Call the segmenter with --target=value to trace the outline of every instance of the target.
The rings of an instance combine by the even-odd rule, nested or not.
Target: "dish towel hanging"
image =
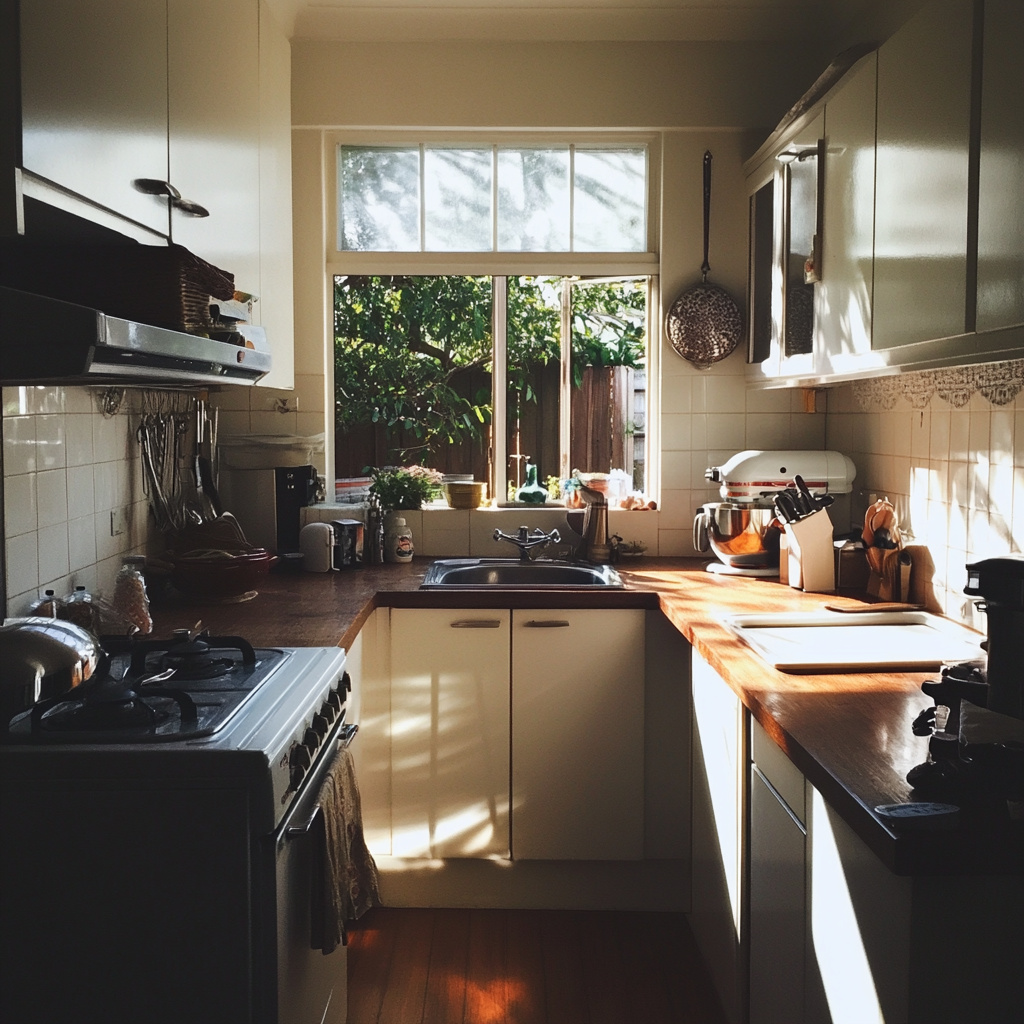
[[[345,923],[357,919],[370,908],[381,905],[377,867],[364,841],[359,793],[351,751],[343,747],[338,752],[321,787],[319,801],[321,809],[316,840],[321,864],[313,887],[312,930],[311,947],[321,949],[325,955],[346,942]]]

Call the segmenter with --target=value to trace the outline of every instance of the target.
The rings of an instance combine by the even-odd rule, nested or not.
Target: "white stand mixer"
[[[777,493],[793,486],[795,476],[800,475],[814,496],[851,493],[857,470],[850,458],[835,451],[767,451],[747,450],[734,455],[720,467],[708,467],[705,478],[719,484],[723,501],[703,504],[698,510],[693,525],[694,548],[701,553],[713,551],[719,560],[708,565],[708,571],[733,575],[778,576],[780,530],[772,501]]]

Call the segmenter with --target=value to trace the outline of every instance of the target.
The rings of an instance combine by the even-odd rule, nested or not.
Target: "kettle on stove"
[[[101,653],[99,642],[86,630],[67,621],[43,617],[8,618],[0,628],[0,728],[5,728],[11,717],[30,707],[39,700],[64,693],[90,679],[99,664]]]

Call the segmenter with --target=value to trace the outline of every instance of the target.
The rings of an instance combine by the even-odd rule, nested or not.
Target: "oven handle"
[[[313,808],[307,820],[301,824],[287,826],[285,830],[285,837],[290,839],[310,834],[322,812],[321,804],[317,803]],[[337,740],[337,749],[345,749],[350,745],[358,730],[358,725],[350,724],[343,724],[338,731]]]

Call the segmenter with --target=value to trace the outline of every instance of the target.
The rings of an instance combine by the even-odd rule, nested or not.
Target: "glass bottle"
[[[549,497],[547,489],[538,483],[538,469],[536,465],[528,462],[526,468],[526,483],[516,492],[516,501],[541,505],[545,504]]]
[[[91,595],[84,585],[79,585],[63,599],[62,606],[58,611],[58,617],[68,621],[94,634],[99,634],[99,618],[98,609]]]
[[[146,634],[152,632],[153,624],[142,569],[146,561],[144,556],[124,556],[122,566],[115,580],[112,604],[114,613],[130,631],[133,627],[139,632]]]
[[[59,603],[55,597],[55,592],[51,589],[45,589],[43,597],[34,602],[29,609],[29,615],[34,616],[48,618],[56,618]]]

